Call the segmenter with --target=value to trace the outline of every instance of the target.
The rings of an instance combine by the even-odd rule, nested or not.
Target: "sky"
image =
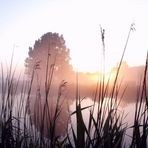
[[[75,69],[85,72],[93,72],[99,70],[99,64],[102,59],[102,46],[100,30],[100,25],[105,31],[105,38],[106,70],[116,65],[121,57],[129,30],[131,23],[135,23],[135,27],[136,31],[132,32],[129,41],[124,59],[131,66],[135,66],[144,64],[148,47],[148,21],[147,17],[148,13],[148,0],[76,0],[0,0],[0,60],[2,63],[9,62],[14,50],[14,64],[18,64],[19,70],[23,67],[25,58],[28,56],[28,47],[34,45],[34,42],[44,34],[48,32],[56,32],[63,35],[66,42],[66,46],[70,49],[71,62]]]

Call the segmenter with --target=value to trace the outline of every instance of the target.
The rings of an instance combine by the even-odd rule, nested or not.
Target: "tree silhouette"
[[[38,70],[39,76],[43,78],[45,78],[47,65],[47,59],[49,55],[49,67],[52,65],[54,65],[54,76],[61,81],[62,79],[66,79],[67,75],[71,72],[72,72],[72,67],[69,63],[70,59],[69,53],[69,49],[66,47],[64,37],[63,39],[63,35],[59,35],[58,33],[47,32],[49,33],[44,34],[40,39],[36,40],[34,46],[29,48],[28,56],[25,61],[26,71],[27,74],[30,75],[32,71],[33,67],[37,62],[40,70]]]

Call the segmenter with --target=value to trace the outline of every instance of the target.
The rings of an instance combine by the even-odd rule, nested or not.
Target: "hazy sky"
[[[14,48],[15,57],[15,62],[19,62],[22,66],[27,55],[29,46],[33,46],[35,40],[39,38],[44,34],[48,32],[57,32],[64,35],[66,42],[67,47],[70,48],[71,56],[73,65],[80,70],[91,71],[97,70],[98,66],[98,62],[101,57],[102,51],[102,46],[100,36],[100,30],[99,25],[101,25],[105,30],[106,58],[106,66],[110,67],[116,64],[120,57],[126,40],[130,25],[133,21],[135,24],[136,31],[131,34],[130,39],[125,57],[125,59],[131,66],[136,65],[144,64],[148,45],[148,1],[144,0],[0,0],[0,60],[5,61],[9,59],[12,53],[12,49]]]

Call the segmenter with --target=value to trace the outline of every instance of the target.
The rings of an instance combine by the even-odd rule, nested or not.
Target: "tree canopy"
[[[47,59],[49,55],[49,66],[53,65],[54,63],[54,76],[55,76],[59,79],[65,79],[69,73],[70,72],[72,72],[72,67],[69,63],[70,60],[69,49],[66,47],[64,37],[63,39],[63,35],[60,35],[57,33],[48,32],[42,36],[37,40],[35,42],[33,47],[29,47],[28,56],[25,61],[26,71],[27,74],[30,75],[32,71],[33,67],[36,63],[39,63],[39,68],[38,72],[40,77],[45,77],[47,65]]]

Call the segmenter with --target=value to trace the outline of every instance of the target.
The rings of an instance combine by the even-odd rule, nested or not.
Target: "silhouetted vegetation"
[[[147,55],[145,67],[140,85],[137,92],[135,116],[132,126],[124,121],[127,115],[120,111],[120,103],[122,102],[124,91],[122,90],[123,94],[119,98],[120,87],[121,85],[118,80],[123,60],[130,34],[134,27],[132,23],[129,32],[120,62],[111,88],[109,88],[110,78],[105,83],[105,75],[98,76],[98,80],[92,96],[93,103],[88,106],[82,107],[82,103],[85,98],[81,97],[81,91],[79,87],[79,73],[76,73],[75,78],[76,84],[73,98],[75,98],[75,111],[71,112],[68,108],[67,111],[68,118],[65,123],[65,129],[62,135],[56,131],[58,126],[62,125],[62,120],[60,120],[63,108],[63,102],[67,99],[67,82],[62,79],[56,89],[56,94],[52,96],[52,87],[54,87],[54,75],[58,76],[64,72],[61,63],[60,65],[61,60],[69,67],[69,63],[65,59],[69,58],[69,52],[65,47],[63,38],[58,36],[59,35],[50,33],[45,35],[35,43],[34,49],[30,48],[29,57],[26,61],[28,67],[30,77],[28,81],[24,80],[22,85],[19,87],[20,79],[14,79],[15,72],[11,63],[6,75],[3,71],[3,65],[1,68],[1,93],[0,116],[0,147],[5,148],[25,147],[32,148],[34,147],[39,148],[44,148],[48,147],[53,148],[74,148],[72,147],[81,148],[121,148],[125,147],[134,148],[146,148],[148,145],[147,139],[148,133],[148,103],[146,83],[147,83],[147,77],[148,55]],[[101,35],[104,57],[105,61],[105,30],[101,30]],[[44,73],[42,76],[42,83],[44,84],[41,92],[41,84],[38,76],[40,72],[38,68],[43,69]],[[87,109],[89,113],[87,117],[88,122],[87,124],[83,116],[83,111]],[[56,66],[56,60],[58,60],[58,56],[63,58],[59,61],[59,65]],[[129,133],[126,133],[129,128],[132,129],[132,135],[127,135]],[[125,140],[125,136],[129,136],[130,141],[129,143]],[[51,39],[52,45],[48,44],[48,39]],[[41,50],[42,49],[45,53],[42,57]],[[37,86],[32,86],[35,80]],[[64,47],[64,54],[60,49]],[[74,117],[76,122],[72,121]],[[18,96],[18,90],[20,91]],[[110,96],[107,99],[106,96]],[[58,74],[56,75],[55,70]]]

